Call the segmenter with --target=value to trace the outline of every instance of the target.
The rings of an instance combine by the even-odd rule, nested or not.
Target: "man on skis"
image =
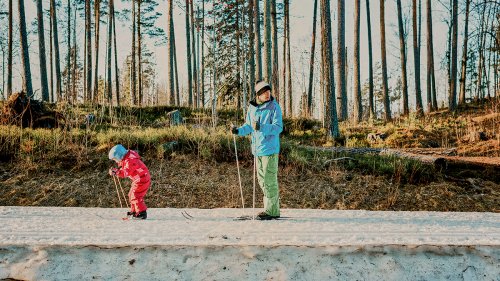
[[[256,97],[250,103],[248,107],[245,123],[240,127],[232,127],[231,132],[239,136],[245,136],[252,133],[251,144],[252,142],[252,152],[256,159],[257,173],[258,182],[264,194],[264,207],[265,211],[258,214],[256,219],[263,220],[268,220],[280,218],[278,178],[277,178],[280,143],[279,136],[283,129],[282,114],[280,106],[271,95],[271,88],[269,84],[263,81],[258,81],[255,86]]]

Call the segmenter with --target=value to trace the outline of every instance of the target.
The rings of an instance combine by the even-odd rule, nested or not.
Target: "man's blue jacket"
[[[266,156],[279,153],[280,149],[280,144],[279,135],[283,129],[282,113],[279,105],[272,96],[270,100],[260,105],[256,104],[256,100],[252,100],[248,108],[245,124],[238,128],[238,136],[245,136],[252,133],[252,153],[256,156]],[[254,131],[251,123],[256,121],[260,123],[260,128],[258,131]]]

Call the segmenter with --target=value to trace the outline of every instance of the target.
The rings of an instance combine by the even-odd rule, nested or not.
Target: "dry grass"
[[[470,185],[450,182],[434,182],[426,185],[394,184],[385,177],[351,173],[338,167],[332,167],[319,172],[296,167],[281,165],[279,176],[282,208],[356,209],[377,210],[422,211],[483,211],[499,212],[500,200],[500,186],[492,182],[475,179]],[[51,170],[33,163],[31,168],[9,165],[0,167],[0,205],[43,206],[120,207],[112,179],[107,175],[104,163],[97,164],[98,168],[92,165],[78,170]],[[146,197],[146,202],[149,207],[200,208],[242,208],[235,163],[208,161],[192,155],[177,155],[168,160],[145,160],[153,176],[153,184]],[[252,207],[252,162],[244,161],[241,164],[242,179],[246,208]],[[257,207],[262,207],[262,193],[257,185]],[[124,187],[129,188],[129,180],[122,180]]]

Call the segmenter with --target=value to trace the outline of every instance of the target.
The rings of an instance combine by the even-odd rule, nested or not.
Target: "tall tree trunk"
[[[136,6],[136,0],[132,0],[132,44],[131,57],[130,78],[130,87],[131,101],[132,105],[137,105],[138,103],[137,95],[136,90],[136,84],[137,86],[136,79],[136,36],[135,38],[136,32],[136,22],[135,20],[136,16],[136,12],[135,8]]]
[[[41,86],[42,100],[48,102],[49,100],[49,91],[48,86],[47,71],[46,67],[47,65],[46,58],[44,30],[43,17],[43,12],[42,1],[36,1],[37,3],[38,38],[39,52],[40,78],[41,82]]]
[[[287,35],[285,39],[287,42],[287,47],[286,54],[287,52],[288,70],[288,101],[289,113],[290,117],[293,117],[293,93],[292,89],[291,72],[292,68],[291,67],[291,61],[290,40],[290,12],[289,14],[290,9],[289,7],[290,5],[289,0],[285,0],[285,5],[286,31]]]
[[[457,52],[458,30],[458,0],[453,0],[453,7],[452,11],[453,15],[452,30],[452,42],[451,65],[451,75],[449,93],[449,111],[455,111],[457,106],[456,96],[457,96],[456,92],[457,62]]]
[[[435,81],[434,58],[433,33],[432,11],[432,7],[431,0],[427,0],[427,44],[427,98],[428,110],[431,111],[437,110],[437,102],[435,86]]]
[[[113,7],[114,5],[113,0],[109,0],[108,24],[107,53],[107,96],[108,102],[111,107],[112,103],[112,70],[111,72],[112,66],[112,34],[113,12]]]
[[[192,78],[194,82],[193,89],[193,102],[194,102],[193,106],[194,108],[198,108],[199,97],[198,94],[197,63],[196,56],[196,42],[195,27],[194,14],[195,12],[193,6],[193,0],[190,0],[190,9],[191,27],[192,45],[191,43],[192,57],[193,61],[192,64]]]
[[[192,63],[191,55],[191,51],[190,20],[189,21],[190,6],[189,4],[190,0],[186,0],[185,2],[186,12],[185,18],[186,34],[186,48],[187,56],[188,78],[188,106],[191,107],[193,106],[193,99],[192,78],[192,72],[191,61]]]
[[[66,67],[67,71],[66,82],[66,100],[69,100],[71,96],[70,92],[71,78],[71,70],[70,72],[71,66],[71,7],[70,0],[68,0],[67,3],[67,41],[67,56]]]
[[[201,93],[200,91],[201,98],[200,96],[201,102],[201,107],[204,108],[205,104],[205,62],[204,58],[205,40],[205,23],[204,25],[205,19],[205,1],[202,1],[202,11],[201,32]],[[253,40],[251,40],[249,44],[253,44]]]
[[[464,32],[464,36],[462,56],[461,75],[460,81],[460,85],[459,104],[463,105],[464,104],[466,103],[466,83],[468,52],[468,39],[469,35],[468,30],[469,23],[470,5],[471,0],[466,0],[466,14]]]
[[[173,27],[173,0],[168,0],[167,24],[167,35],[168,33],[167,40],[167,93],[169,100],[169,104],[173,105],[175,102],[174,79],[174,61],[173,44],[175,44],[172,39]]]
[[[416,111],[418,116],[423,116],[423,108],[421,92],[420,73],[420,52],[418,42],[418,37],[417,14],[417,4],[416,0],[413,0],[413,6],[412,8],[413,14],[412,18],[413,22],[413,38],[414,60],[414,72],[415,84],[416,106]]]
[[[51,12],[53,36],[52,38],[53,40],[54,53],[55,75],[55,83],[57,100],[61,101],[62,97],[62,92],[60,63],[60,59],[59,44],[58,36],[57,13],[55,1],[56,0],[51,0]]]
[[[283,70],[282,74],[283,82],[283,89],[280,100],[279,98],[278,100],[280,101],[286,106],[282,107],[283,112],[283,116],[288,116],[289,113],[287,91],[286,85],[287,83],[286,79],[287,65],[287,52],[286,54],[287,46],[287,41],[286,39],[288,35],[287,33],[286,26],[286,22],[287,20],[285,15],[284,19],[283,32],[283,63]]]
[[[343,121],[348,119],[347,100],[346,77],[345,69],[346,65],[345,63],[346,59],[345,46],[345,0],[338,0],[338,17],[337,34],[338,38],[337,43],[337,70],[338,74],[337,85],[337,111],[339,114],[339,120]]]
[[[13,76],[12,72],[13,58],[13,5],[12,1],[14,0],[9,0],[9,5],[8,9],[9,13],[8,18],[8,48],[7,69],[7,93],[6,97],[8,98],[12,93],[12,76]]]
[[[137,64],[138,70],[137,68],[138,80],[138,105],[141,106],[143,105],[143,85],[142,81],[143,77],[142,70],[142,43],[141,22],[141,6],[142,0],[137,0],[137,8],[138,6],[136,18],[137,22],[136,24],[137,26],[137,38],[138,42],[137,44],[138,48],[137,53]]]
[[[398,20],[399,33],[400,49],[400,58],[402,70],[402,74],[403,108],[403,115],[405,116],[409,115],[409,108],[408,91],[407,72],[407,68],[406,61],[407,63],[406,50],[406,46],[404,30],[403,19],[401,4],[401,0],[397,0]]]
[[[260,0],[253,0],[253,5],[254,9],[253,12],[253,16],[255,24],[254,26],[255,32],[255,47],[256,73],[256,80],[261,81],[259,80],[263,80],[262,54],[261,45],[261,39],[260,16]],[[252,90],[252,99],[255,95],[255,91]],[[251,85],[251,86],[253,90],[254,85]]]
[[[248,29],[249,41],[248,50],[249,48],[248,58],[249,56],[248,62],[249,68],[250,66],[249,77],[250,97],[252,99],[255,93],[254,88],[256,76],[255,75],[256,66],[255,65],[255,49],[256,33],[254,33],[254,18],[255,20],[254,11],[255,11],[254,2],[256,0],[248,0],[248,13],[249,23]]]
[[[335,96],[333,56],[332,45],[331,23],[330,10],[330,0],[321,0],[321,16],[322,38],[322,49],[324,56],[322,61],[323,65],[323,81],[324,81],[327,110],[327,121],[326,125],[328,129],[328,133],[329,137],[336,138],[340,136],[340,131],[339,131]]]
[[[76,33],[76,29],[77,11],[76,2],[73,2],[74,7],[73,12],[74,10],[73,19],[73,52],[72,59],[73,57],[72,77],[75,77],[72,81],[72,99],[73,103],[77,103],[77,61],[78,51],[76,37],[77,39]]]
[[[95,17],[95,41],[94,45],[95,51],[95,62],[94,79],[93,100],[95,104],[99,103],[99,82],[98,71],[99,59],[98,61],[99,55],[99,44],[100,22],[100,0],[95,0],[94,5],[95,5],[94,9]]]
[[[181,101],[180,94],[179,85],[178,68],[176,46],[175,41],[176,43],[175,35],[175,31],[174,26],[172,21],[172,41],[174,42],[173,47],[174,70],[175,82],[175,89],[176,101],[176,105],[179,106],[181,105]]]
[[[85,4],[86,6],[86,56],[87,54],[86,67],[87,71],[86,72],[86,101],[89,102],[93,100],[92,97],[92,58],[91,31],[91,11],[90,0],[86,0]]]
[[[33,96],[32,80],[31,75],[30,65],[29,50],[26,26],[24,0],[18,0],[18,10],[19,20],[20,36],[21,58],[23,70],[23,89],[29,97]]]
[[[381,48],[382,70],[382,85],[384,104],[385,114],[385,118],[384,118],[386,122],[390,122],[392,120],[389,95],[388,88],[387,62],[386,53],[386,49],[385,26],[385,0],[380,0],[380,24]]]
[[[310,119],[312,116],[312,108],[313,92],[312,94],[313,88],[314,66],[315,49],[316,33],[317,10],[317,8],[318,0],[314,0],[313,17],[313,25],[312,40],[311,47],[309,75],[309,81],[307,97],[307,115]]]
[[[272,69],[271,73],[272,81],[272,86],[273,84],[272,90],[275,97],[278,97],[280,92],[279,89],[279,64],[278,43],[278,39],[277,32],[278,28],[277,23],[276,0],[271,0],[271,15],[272,37]]]
[[[354,0],[355,4],[354,35],[354,54],[353,59],[354,83],[353,87],[354,93],[354,121],[356,124],[362,121],[363,113],[361,92],[360,79],[360,0]]]
[[[54,79],[53,54],[53,47],[52,40],[53,36],[52,19],[52,12],[53,8],[52,5],[52,1],[50,1],[49,6],[50,15],[49,16],[49,55],[50,75],[49,87],[50,95],[50,100],[51,102],[55,102],[54,89]]]
[[[485,0],[482,5],[483,5],[483,10],[481,18],[481,22],[480,33],[478,37],[479,51],[479,61],[477,71],[478,75],[477,82],[477,98],[481,100],[484,96],[483,87],[483,72],[485,57],[484,52],[485,54],[485,46],[486,34],[485,30],[487,30],[491,12],[491,7],[488,11],[488,15],[489,16],[485,17],[486,13],[487,0]]]
[[[116,105],[120,107],[120,92],[119,88],[120,86],[118,62],[117,57],[116,28],[116,22],[114,6],[114,0],[113,0],[112,11],[113,33],[114,53],[115,73],[115,83],[116,101]]]
[[[271,51],[272,47],[271,28],[271,0],[264,0],[264,53],[263,64],[265,64],[264,71],[264,75],[263,79],[265,79],[268,83],[272,83],[271,78],[272,80],[272,62]],[[274,88],[274,85],[271,86]]]
[[[369,105],[369,113],[370,119],[375,119],[376,117],[375,107],[374,102],[374,91],[373,72],[373,68],[372,45],[371,26],[370,7],[369,0],[366,0],[367,27],[368,45],[368,65],[369,76],[368,80],[369,88],[369,95],[368,99]]]

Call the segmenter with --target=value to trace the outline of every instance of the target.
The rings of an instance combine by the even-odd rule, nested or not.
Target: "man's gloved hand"
[[[252,124],[252,128],[256,131],[259,131],[261,126],[260,127],[260,122],[256,121],[255,120]]]
[[[110,176],[115,176],[117,172],[117,169],[115,168],[110,168],[108,172]]]
[[[238,128],[236,126],[232,126],[231,129],[231,133],[237,135],[238,133]]]

